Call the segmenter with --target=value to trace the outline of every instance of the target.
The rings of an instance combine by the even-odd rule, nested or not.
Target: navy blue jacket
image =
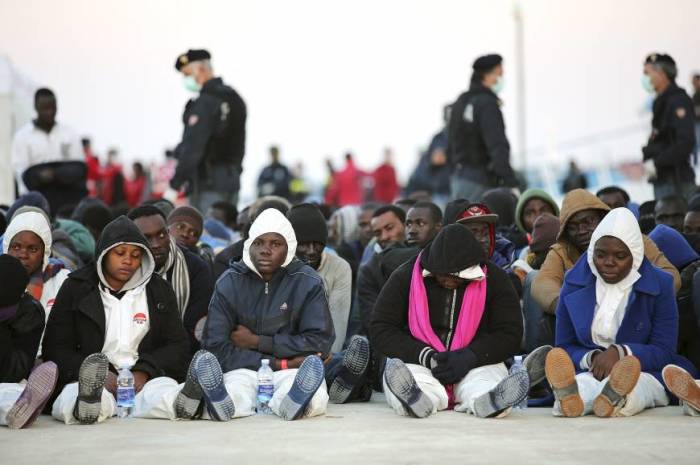
[[[314,270],[295,258],[286,268],[280,268],[268,284],[257,274],[250,270],[242,261],[233,263],[230,269],[223,274],[216,284],[203,334],[202,347],[216,355],[224,372],[242,368],[258,370],[262,358],[287,359],[297,356],[320,353],[327,356],[335,338],[334,329],[322,280]],[[258,351],[237,348],[231,340],[230,335],[239,323],[260,336]]]
[[[616,337],[616,343],[628,346],[641,363],[642,371],[651,374],[661,381],[661,371],[667,364],[676,364],[689,371],[696,378],[698,373],[689,361],[676,353],[678,334],[678,323],[679,319],[672,277],[667,273],[655,267],[645,258],[639,270],[641,277],[633,286],[626,312]],[[580,372],[580,360],[591,350],[603,349],[592,341],[591,329],[596,303],[596,279],[591,270],[587,261],[587,254],[583,254],[574,267],[565,276],[556,313],[556,345],[565,349]]]

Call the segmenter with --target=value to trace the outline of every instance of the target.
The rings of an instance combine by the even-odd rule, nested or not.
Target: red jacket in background
[[[362,179],[366,174],[357,168],[352,160],[348,160],[344,169],[337,172],[333,175],[326,191],[325,202],[330,205],[341,207],[348,205],[360,205],[363,201]]]
[[[390,164],[384,163],[377,168],[372,175],[374,182],[374,187],[373,196],[375,201],[387,204],[391,204],[399,194],[400,188],[398,184],[394,167]]]

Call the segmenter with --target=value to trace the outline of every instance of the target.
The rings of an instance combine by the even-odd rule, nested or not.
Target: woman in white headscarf
[[[662,384],[661,372],[665,365],[674,363],[696,372],[688,360],[676,354],[678,331],[678,316],[672,276],[653,266],[644,256],[643,238],[635,217],[624,207],[609,212],[593,233],[588,251],[566,275],[556,313],[556,348],[547,355],[545,370],[556,397],[554,415],[572,417],[593,413],[600,417],[631,416],[649,408],[669,405],[670,399]]]
[[[13,216],[5,232],[2,252],[9,254],[20,260],[30,276],[30,280],[27,290],[35,299],[39,301],[44,309],[47,321],[59,290],[69,274],[62,261],[51,258],[52,234],[49,220],[44,211],[34,207],[21,207]]]

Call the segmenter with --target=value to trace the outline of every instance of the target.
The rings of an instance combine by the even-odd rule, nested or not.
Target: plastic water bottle
[[[525,371],[523,363],[523,357],[520,355],[516,355],[514,358],[514,362],[509,371],[511,374],[520,371]],[[527,409],[528,397],[526,396],[521,402],[513,408],[522,410]]]
[[[117,381],[117,413],[119,418],[128,418],[132,417],[135,403],[135,397],[134,378],[129,366],[124,366],[119,370]]]
[[[273,371],[269,365],[270,361],[264,358],[261,362],[261,366],[257,373],[258,386],[257,395],[257,402],[256,409],[258,414],[272,414],[269,404],[272,398],[274,391],[274,376]]]

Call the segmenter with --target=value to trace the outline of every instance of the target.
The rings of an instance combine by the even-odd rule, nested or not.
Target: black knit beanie
[[[315,204],[306,203],[292,207],[287,214],[288,219],[292,225],[298,242],[318,242],[326,245],[328,237],[328,231],[325,219],[319,208]]]
[[[27,271],[18,259],[8,254],[4,254],[0,256],[0,280],[2,284],[0,287],[0,308],[6,307],[17,304],[24,293],[29,282],[29,277]]]

